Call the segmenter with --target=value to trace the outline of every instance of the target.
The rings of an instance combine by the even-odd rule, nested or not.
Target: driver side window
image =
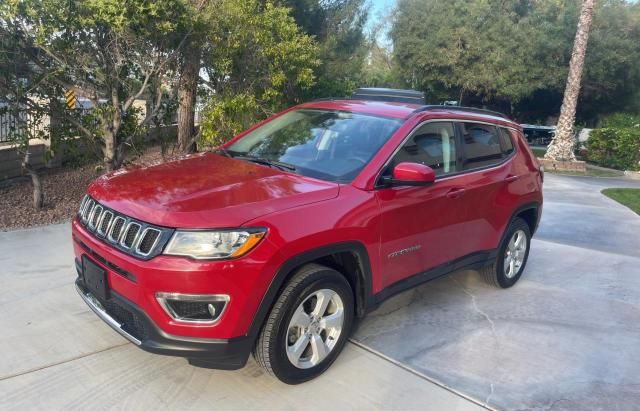
[[[391,169],[401,162],[410,162],[419,163],[431,167],[434,171],[436,176],[440,176],[453,173],[458,171],[456,152],[455,137],[453,124],[449,122],[431,122],[423,125],[413,134],[396,154],[391,163]]]

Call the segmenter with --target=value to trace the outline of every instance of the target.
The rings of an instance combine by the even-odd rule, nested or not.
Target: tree
[[[280,0],[275,3],[291,8],[291,13],[303,32],[315,38],[319,47],[318,55],[320,63],[315,72],[317,80],[315,84],[304,93],[304,98],[311,98],[335,96],[336,97],[349,95],[361,82],[364,62],[367,56],[367,40],[364,29],[368,16],[368,8],[364,0]]]
[[[57,74],[48,80],[66,89],[74,89],[77,95],[90,99],[99,124],[98,130],[91,130],[77,120],[71,119],[80,132],[90,137],[97,135],[103,140],[104,163],[108,171],[119,168],[124,158],[124,148],[132,137],[119,134],[123,121],[132,108],[135,100],[144,96],[151,83],[162,84],[153,78],[168,76],[171,72],[168,67],[174,60],[180,45],[176,46],[175,31],[184,15],[184,3],[179,0],[167,0],[160,2],[149,0],[88,0],[84,1],[52,0],[26,0],[18,2],[12,2],[2,9],[2,19],[11,22],[20,35],[30,40],[37,52],[30,55],[32,64],[44,67],[51,62]],[[155,114],[152,110],[144,121],[150,121]]]
[[[383,87],[396,88],[402,86],[402,82],[398,74],[399,70],[393,57],[393,52],[388,47],[380,45],[381,33],[388,31],[389,17],[383,15],[378,23],[371,27],[369,33],[366,48],[367,52],[361,75],[360,86],[367,87]]]
[[[195,150],[195,109],[201,66],[202,51],[204,40],[209,29],[210,17],[207,13],[202,13],[209,5],[213,5],[216,1],[202,0],[187,0],[187,11],[189,18],[187,23],[190,33],[186,38],[180,54],[178,73],[179,74],[177,95],[178,99],[177,126],[178,148],[180,152],[187,153]]]
[[[535,32],[543,32],[532,21],[535,17],[534,10],[525,3],[516,0],[496,1],[477,1],[455,0],[447,2],[408,0],[400,0],[391,31],[395,57],[408,86],[425,90],[431,101],[458,100],[463,103],[469,97],[475,96],[484,101],[495,100],[517,101],[537,89],[546,87],[555,82],[556,72],[545,67],[547,61],[557,57],[557,53],[550,53],[547,48],[537,50],[531,47],[533,41],[537,46],[545,44],[541,37],[536,39]]]
[[[421,89],[426,92],[428,101],[459,100],[468,105],[485,105],[514,114],[521,120],[533,121],[557,114],[562,100],[578,17],[580,4],[573,0],[527,1],[513,0],[454,0],[446,2],[431,0],[399,0],[392,18],[391,38],[397,71],[405,87]],[[583,78],[583,89],[577,118],[595,124],[598,115],[620,110],[632,105],[635,91],[640,87],[640,70],[637,62],[640,57],[640,44],[637,40],[640,33],[640,4],[619,0],[603,0],[597,4]]]
[[[577,104],[584,64],[591,23],[593,18],[594,0],[584,0],[582,4],[579,20],[569,67],[569,72],[559,119],[556,129],[556,133],[545,155],[546,159],[558,161],[575,161],[576,159],[573,151],[574,143],[573,131]]]
[[[585,57],[577,114],[578,121],[589,121],[593,127],[599,118],[605,117],[608,113],[630,111],[640,112],[640,102],[636,91],[640,89],[640,35],[640,3],[634,2],[603,0],[595,3],[593,21],[589,32],[588,47],[589,51]],[[575,34],[576,13],[574,18],[571,36]],[[563,96],[561,88],[559,95],[559,101]],[[560,112],[556,107],[556,113]]]
[[[11,21],[6,21],[0,24],[0,97],[0,117],[4,118],[9,126],[9,139],[22,159],[21,164],[22,168],[31,178],[33,189],[33,206],[37,210],[42,208],[45,200],[40,173],[32,166],[32,140],[52,138],[47,131],[46,120],[50,114],[51,105],[56,104],[55,100],[50,102],[48,96],[55,94],[60,90],[48,83],[47,79],[56,74],[49,69],[30,64],[27,55],[32,52],[33,46],[16,31],[12,29]]]
[[[312,38],[301,32],[286,8],[254,0],[239,2],[232,0],[221,0],[211,5],[205,12],[211,17],[211,28],[207,35],[203,52],[203,68],[207,78],[202,80],[209,91],[209,102],[202,117],[200,142],[204,145],[216,146],[256,122],[298,101],[302,91],[309,88],[314,83],[314,69],[320,64],[317,58],[318,48]]]
[[[186,153],[194,150],[192,139],[195,133],[195,108],[200,68],[201,50],[198,39],[190,37],[182,49],[181,58],[179,69],[178,98],[177,125],[178,146],[180,151]]]

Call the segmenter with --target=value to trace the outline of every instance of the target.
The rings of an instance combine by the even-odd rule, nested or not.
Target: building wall
[[[21,166],[23,158],[14,146],[9,145],[0,146],[0,180],[18,177],[24,174]],[[31,165],[36,168],[41,168],[46,166],[45,159],[45,143],[35,143],[30,146],[31,153],[30,160]]]

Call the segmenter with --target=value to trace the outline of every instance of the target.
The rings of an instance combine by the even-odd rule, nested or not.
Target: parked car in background
[[[556,127],[524,124],[521,124],[522,129],[525,137],[527,141],[530,145],[548,145],[554,137]]]
[[[479,270],[488,282],[504,289],[513,286],[522,275],[542,210],[542,171],[523,138],[522,127],[498,113],[462,107],[428,106],[404,102],[396,95],[393,102],[358,99],[316,101],[295,106],[255,126],[217,149],[153,167],[119,170],[97,179],[90,187],[71,226],[78,274],[76,289],[94,312],[115,330],[142,349],[155,353],[186,357],[192,365],[233,370],[244,366],[250,353],[271,374],[291,385],[316,377],[331,365],[346,343],[356,318],[363,316],[392,295],[464,267]]]

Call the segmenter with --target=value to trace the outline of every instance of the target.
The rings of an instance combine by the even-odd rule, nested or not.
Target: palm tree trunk
[[[574,126],[577,102],[580,90],[581,79],[582,75],[590,28],[593,16],[594,4],[595,0],[584,0],[581,9],[569,67],[569,72],[559,119],[557,124],[555,136],[549,146],[544,158],[556,161],[575,161],[573,130]]]

